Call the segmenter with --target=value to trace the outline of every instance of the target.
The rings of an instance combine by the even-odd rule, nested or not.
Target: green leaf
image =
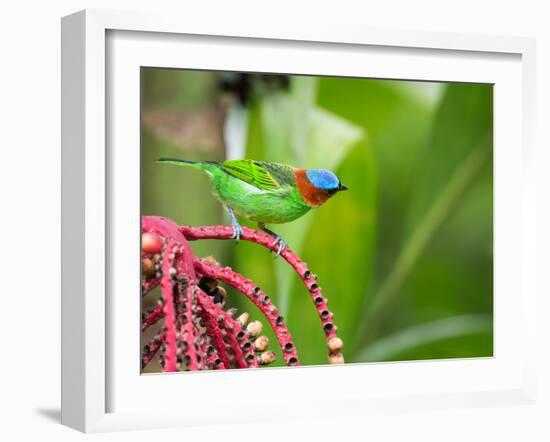
[[[492,173],[490,166],[492,155],[492,89],[491,85],[463,84],[451,84],[447,89],[433,123],[432,133],[426,149],[416,167],[416,181],[411,199],[406,227],[406,238],[400,252],[386,278],[379,288],[368,311],[367,320],[359,330],[359,337],[367,333],[367,338],[372,338],[377,332],[387,313],[389,307],[399,295],[407,292],[402,288],[418,265],[419,260],[438,232],[452,214],[459,213],[465,196],[481,177]],[[485,206],[478,219],[491,221],[492,217],[492,188],[490,184],[484,187],[485,199]],[[461,226],[461,235],[468,237],[470,232],[476,230],[476,225],[469,222]],[[450,239],[451,249],[460,238],[455,237]],[[473,280],[468,290],[479,290]],[[491,276],[489,272],[481,281],[481,288],[488,285],[482,281]],[[449,249],[444,257],[457,256]],[[491,242],[491,235],[484,235],[484,240]],[[455,268],[454,275],[460,274]],[[430,291],[429,285],[425,290]]]
[[[416,167],[416,186],[409,210],[408,223],[409,237],[414,228],[423,220],[459,168],[471,160],[472,156],[479,155],[484,156],[486,161],[491,160],[492,136],[492,86],[479,84],[452,84],[448,86],[434,121],[430,139]]]
[[[405,228],[407,204],[416,184],[415,165],[421,150],[425,145],[432,120],[434,107],[438,103],[440,92],[446,87],[441,84],[369,79],[337,78],[323,78],[319,79],[318,105],[354,123],[366,131],[375,157],[378,180],[377,212],[380,221],[376,247],[376,276],[385,274],[391,266],[401,245]]]
[[[479,314],[477,315],[467,315],[451,317],[420,324],[404,329],[376,341],[365,348],[354,357],[354,362],[368,362],[398,360],[403,360],[402,355],[415,349],[449,339],[480,334],[492,335],[493,320],[491,315]],[[482,351],[477,351],[473,354],[464,353],[458,357],[492,355],[492,345]],[[451,357],[448,352],[446,357]]]

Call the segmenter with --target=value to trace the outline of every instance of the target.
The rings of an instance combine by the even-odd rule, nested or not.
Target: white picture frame
[[[258,421],[266,418],[303,418],[333,414],[360,415],[377,412],[533,403],[536,394],[534,344],[536,308],[535,276],[534,179],[530,174],[533,150],[534,76],[534,40],[526,38],[348,28],[344,27],[237,24],[136,13],[87,10],[63,18],[62,25],[62,395],[62,424],[87,432],[208,424],[213,415],[219,423]],[[206,47],[214,36],[218,44],[254,52],[264,43],[283,50],[312,51],[322,48],[344,59],[357,50],[370,50],[382,57],[392,51],[399,51],[401,57],[417,54],[431,59],[431,71],[423,74],[410,71],[394,78],[470,81],[498,79],[505,94],[495,96],[516,104],[510,110],[495,98],[496,126],[509,129],[506,138],[495,128],[495,267],[495,298],[507,300],[509,291],[515,289],[515,300],[496,304],[495,317],[496,339],[502,339],[493,359],[381,364],[356,364],[339,367],[315,367],[292,370],[271,370],[139,377],[139,371],[124,377],[132,354],[113,350],[111,339],[133,339],[120,334],[118,329],[139,330],[130,323],[128,328],[119,312],[132,304],[114,305],[108,295],[113,283],[112,266],[125,252],[123,246],[112,246],[124,236],[114,212],[135,209],[135,198],[126,198],[127,206],[113,192],[113,187],[127,196],[139,170],[139,144],[132,144],[139,135],[134,130],[139,121],[139,89],[135,89],[134,69],[148,53],[148,65],[166,66],[174,45],[186,44],[185,38]],[[231,397],[231,407],[247,406],[248,397],[234,395],[246,384],[262,388],[268,378],[275,390],[291,385],[291,399],[284,404],[276,401],[242,415],[206,409],[207,401],[198,398],[199,391],[210,388],[224,391],[221,397]],[[187,376],[186,394],[197,397],[196,403],[176,408],[168,399],[163,406],[157,399],[182,386],[181,376]],[[110,146],[120,144],[119,135],[135,149],[136,161],[126,155],[127,186],[120,186],[122,151],[111,152]],[[505,205],[498,202],[500,188],[523,209],[504,220]],[[294,72],[337,74],[347,65],[338,63],[326,70],[295,65]],[[522,163],[521,186],[510,187],[509,164]],[[113,102],[111,87],[122,74],[128,88]],[[487,64],[487,73],[476,72],[475,65],[490,59],[503,60],[498,69]],[[378,383],[359,386],[351,381],[362,376],[366,369]],[[320,375],[328,385],[339,386],[327,394],[316,391]],[[499,238],[511,231],[522,232],[507,242],[508,251],[500,247]],[[452,73],[439,60],[462,62],[465,67]],[[225,60],[216,61],[229,70],[242,68],[238,61],[230,67]],[[137,408],[134,393],[146,399]],[[371,72],[371,76],[388,77],[382,70]],[[521,270],[519,275],[506,271],[513,265]],[[184,67],[179,59],[172,62],[173,67]],[[515,312],[515,324],[509,324],[510,315]],[[412,380],[410,388],[404,383],[408,376]],[[326,407],[335,400],[339,407]],[[410,69],[416,69],[412,55]],[[442,379],[433,376],[445,372]]]

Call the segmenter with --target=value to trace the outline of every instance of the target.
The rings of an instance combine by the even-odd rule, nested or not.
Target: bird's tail
[[[178,166],[188,167],[200,170],[204,172],[209,176],[212,177],[217,169],[219,168],[220,164],[219,162],[212,161],[196,162],[185,160],[169,158],[161,158],[155,161],[156,163],[165,164],[170,164]]]
[[[185,160],[170,158],[160,158],[155,161],[155,163],[173,164],[174,165],[202,169],[201,164],[200,162],[197,162]]]
[[[204,171],[211,174],[211,171],[219,166],[219,163],[212,161],[197,162],[185,160],[170,158],[161,158],[155,161],[157,163],[166,164],[170,164],[178,166],[188,167],[193,168]]]

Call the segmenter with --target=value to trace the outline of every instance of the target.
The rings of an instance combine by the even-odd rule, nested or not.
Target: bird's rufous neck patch
[[[307,204],[313,207],[319,207],[329,199],[330,195],[328,191],[321,189],[316,188],[310,181],[307,177],[306,173],[306,169],[296,169],[295,174],[296,183],[301,196],[303,197]]]

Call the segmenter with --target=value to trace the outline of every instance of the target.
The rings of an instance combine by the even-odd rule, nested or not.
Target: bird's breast
[[[214,188],[214,193],[224,204],[233,208],[237,214],[252,221],[268,223],[286,223],[298,218],[306,213],[310,208],[299,194],[297,189],[290,187],[274,191],[262,190],[248,184],[240,180],[231,179],[224,182],[217,182]]]

